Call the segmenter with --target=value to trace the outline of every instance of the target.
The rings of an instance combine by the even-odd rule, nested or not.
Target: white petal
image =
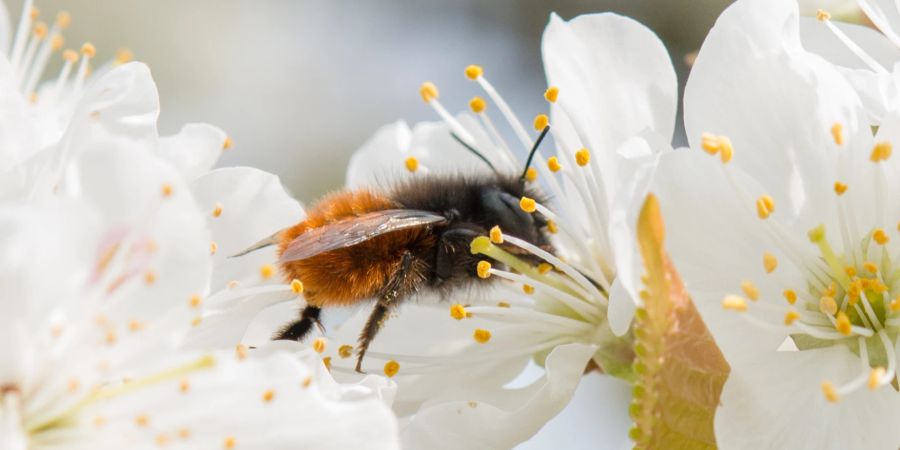
[[[178,134],[160,138],[158,153],[177,167],[188,180],[192,180],[211,170],[221,154],[227,136],[222,130],[212,125],[201,123],[185,124]]]
[[[580,141],[599,161],[602,168],[615,168],[615,152],[625,140],[646,130],[652,130],[669,139],[673,133],[677,100],[677,86],[673,67],[664,46],[654,33],[634,20],[613,14],[585,14],[566,22],[553,13],[545,30],[542,41],[542,54],[549,85],[560,88],[558,100],[554,107],[554,122],[560,121],[559,112],[564,110],[578,135],[564,138],[567,143]],[[603,176],[609,200],[615,195],[618,177],[614,170],[605,170]],[[577,148],[562,149],[573,153]]]
[[[872,393],[865,388],[842,397],[838,404],[826,402],[820,387],[822,381],[828,380],[836,384],[845,382],[860,374],[860,359],[841,344],[830,348],[794,352],[780,352],[769,355],[754,365],[748,365],[739,370],[733,370],[725,385],[715,423],[717,442],[721,448],[778,448],[855,449],[896,448],[900,443],[900,434],[894,420],[900,413],[900,400],[891,387],[883,387]]]
[[[39,149],[39,137],[35,121],[30,117],[26,101],[17,89],[16,77],[10,63],[5,56],[0,55],[0,157],[11,167],[25,160]]]
[[[889,0],[858,0],[859,6],[868,17],[888,39],[890,39],[895,45],[900,46],[900,14],[897,4],[893,1]]]
[[[6,55],[9,52],[11,43],[10,41],[12,32],[11,23],[9,13],[4,2],[0,2],[0,54]]]
[[[509,448],[530,438],[551,418],[560,412],[569,402],[580,380],[586,364],[595,349],[591,346],[579,344],[570,344],[556,347],[546,359],[546,375],[525,388],[495,392],[476,401],[459,400],[428,405],[418,412],[404,428],[402,434],[404,446],[408,448],[451,449],[486,449]]]

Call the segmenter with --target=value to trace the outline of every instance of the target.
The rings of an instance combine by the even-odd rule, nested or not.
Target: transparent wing
[[[393,209],[369,213],[309,230],[296,237],[287,247],[281,257],[280,262],[302,260],[332,250],[353,246],[380,235],[405,229],[446,222],[446,217],[428,211]]]

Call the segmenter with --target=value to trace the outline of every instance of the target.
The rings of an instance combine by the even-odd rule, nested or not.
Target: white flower
[[[707,38],[695,64],[685,92],[685,123],[691,149],[679,150],[662,158],[653,191],[659,198],[666,221],[669,250],[701,314],[731,366],[715,422],[717,444],[723,448],[894,449],[900,445],[900,395],[889,385],[896,382],[900,300],[898,278],[898,158],[891,155],[893,146],[900,145],[900,117],[886,115],[874,137],[862,103],[854,89],[833,66],[800,46],[797,5],[779,0],[741,0],[725,10]]]
[[[639,262],[631,257],[634,240],[626,225],[636,212],[629,200],[641,197],[658,152],[670,148],[668,142],[673,131],[677,96],[674,72],[665,49],[653,33],[633,20],[610,14],[579,16],[568,23],[553,15],[543,37],[543,56],[550,86],[545,95],[550,104],[551,118],[541,114],[534,120],[537,131],[549,122],[558,151],[546,158],[539,151],[527,179],[540,182],[554,203],[533,206],[550,219],[557,258],[511,236],[502,235],[502,239],[546,260],[540,270],[518,266],[516,273],[490,267],[488,274],[511,281],[484,295],[493,302],[457,293],[450,306],[406,305],[384,328],[367,353],[364,369],[386,373],[399,383],[394,409],[400,416],[412,416],[402,432],[405,445],[416,448],[507,448],[527,439],[567,404],[590,359],[606,370],[627,378],[631,360],[630,339],[615,337],[628,331],[634,306],[631,296],[635,284],[618,284],[617,271],[639,271]],[[489,167],[457,142],[450,132],[485,156],[500,172],[518,174],[526,164],[514,155],[528,151],[535,141],[477,66],[468,66],[465,74],[483,88],[488,98],[474,97],[470,102],[473,115],[451,116],[439,101],[436,87],[430,83],[422,85],[421,96],[442,117],[443,123],[418,124],[411,130],[403,121],[382,128],[350,161],[347,183],[349,187],[378,186],[435,173],[489,171]],[[341,345],[352,345],[367,313],[363,312],[341,326],[327,348],[336,376],[352,380],[351,361],[340,358]],[[515,390],[507,384],[518,376],[532,357],[546,368],[544,375]],[[518,142],[507,144],[485,110],[495,108],[510,125]],[[509,256],[485,240],[481,250],[487,257],[508,261]],[[564,275],[545,271],[555,265]]]
[[[0,332],[5,348],[0,354],[0,448],[16,450],[51,448],[263,448],[397,448],[396,423],[388,408],[369,391],[342,392],[321,368],[303,363],[287,347],[194,354],[181,351],[186,334],[200,319],[196,299],[204,292],[211,267],[206,226],[187,185],[173,167],[138,148],[119,146],[85,150],[74,160],[64,181],[65,195],[47,206],[3,204],[0,208],[0,228],[4,237],[0,246]]]

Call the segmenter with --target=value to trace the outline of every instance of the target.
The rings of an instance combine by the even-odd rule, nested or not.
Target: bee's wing
[[[305,231],[290,243],[280,258],[281,262],[301,260],[332,250],[349,247],[383,234],[405,229],[446,222],[446,217],[428,211],[414,210],[393,209],[373,212]]]

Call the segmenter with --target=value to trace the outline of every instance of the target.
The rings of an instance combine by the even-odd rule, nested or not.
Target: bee
[[[301,280],[307,305],[300,311],[299,318],[283,327],[272,339],[301,341],[316,326],[322,328],[319,318],[323,308],[354,305],[372,299],[376,302],[358,338],[356,371],[360,372],[365,353],[392,311],[409,298],[420,292],[434,292],[445,298],[453,290],[492,280],[477,277],[478,257],[470,252],[470,243],[476,237],[486,235],[492,227],[499,226],[504,232],[552,252],[546,232],[547,220],[538,213],[527,213],[518,206],[522,197],[540,198],[540,193],[526,185],[525,176],[535,152],[549,130],[547,125],[535,142],[521,176],[499,173],[483,155],[454,135],[455,139],[489,166],[494,173],[481,175],[429,175],[394,185],[382,192],[369,189],[336,192],[324,197],[310,208],[304,220],[275,234],[235,257],[269,245],[277,245],[281,272],[286,280]]]

